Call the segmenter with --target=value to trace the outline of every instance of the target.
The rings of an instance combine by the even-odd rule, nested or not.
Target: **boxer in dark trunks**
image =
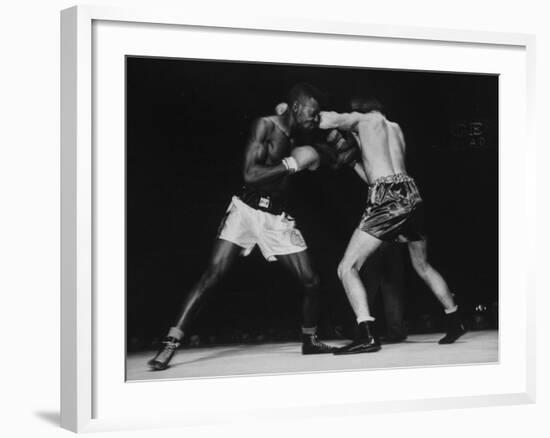
[[[289,95],[290,109],[286,114],[260,118],[255,122],[246,148],[243,173],[245,185],[241,193],[233,198],[222,221],[215,246],[207,268],[197,283],[187,295],[175,324],[170,330],[161,348],[149,364],[154,371],[167,368],[205,294],[219,282],[240,254],[247,255],[257,245],[267,261],[277,260],[300,281],[304,292],[303,305],[302,354],[333,353],[334,348],[319,341],[316,334],[316,326],[319,314],[319,279],[312,266],[305,242],[293,219],[287,214],[286,201],[291,174],[307,169],[314,170],[319,164],[319,154],[310,146],[296,147],[294,139],[303,131],[311,131],[319,126],[319,102],[317,89],[307,84],[299,84],[292,88]]]
[[[405,290],[404,277],[405,271],[403,245],[390,242],[383,242],[372,255],[368,257],[361,271],[362,275],[362,280],[368,293],[368,302],[371,309],[379,297],[385,314],[386,330],[385,336],[380,338],[383,344],[404,342],[407,336],[404,320],[404,300]],[[349,101],[350,111],[355,112],[368,113],[372,111],[378,111],[383,113],[383,106],[379,100],[373,97],[367,98],[360,96],[355,96]],[[361,160],[360,150],[353,134],[348,131],[345,135],[347,146],[342,145],[333,149],[343,149],[346,154],[338,153],[339,161],[346,163],[353,163]]]
[[[344,255],[338,267],[338,275],[343,284],[347,296],[356,316],[358,327],[358,336],[355,341],[337,350],[334,354],[349,354],[379,351],[381,346],[374,330],[374,321],[369,308],[365,288],[359,276],[359,272],[365,261],[384,241],[393,242],[407,242],[413,267],[442,304],[446,318],[446,334],[438,343],[447,344],[455,342],[465,331],[452,295],[444,279],[428,262],[425,236],[423,226],[423,202],[413,178],[407,175],[405,167],[405,143],[403,134],[398,124],[391,122],[379,111],[371,111],[365,114],[358,112],[340,114],[333,112],[321,112],[320,129],[335,129],[351,132],[356,139],[361,152],[361,159],[352,164],[357,173],[369,186],[368,197],[364,213],[358,227],[353,234]]]

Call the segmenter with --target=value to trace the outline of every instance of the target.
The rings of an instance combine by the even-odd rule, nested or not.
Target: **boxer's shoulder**
[[[276,126],[276,123],[272,116],[262,116],[264,117],[259,117],[256,122],[257,124],[262,125],[263,129],[267,131],[268,132],[272,132]]]
[[[370,111],[372,112],[364,113],[352,113],[357,116],[357,120],[360,124],[361,122],[374,123],[390,123],[382,113],[378,111]]]
[[[268,135],[274,134],[275,133],[279,136],[290,138],[290,134],[289,129],[285,127],[282,121],[280,116],[273,115],[271,116],[266,116],[261,118],[264,122]]]
[[[387,126],[398,136],[402,141],[404,137],[403,132],[400,126],[397,122],[386,120]]]
[[[259,117],[254,119],[251,125],[251,131],[254,137],[259,138],[264,138],[270,135],[274,127],[272,122],[270,121],[268,117]]]

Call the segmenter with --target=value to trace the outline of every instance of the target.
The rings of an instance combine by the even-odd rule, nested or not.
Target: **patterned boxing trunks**
[[[415,182],[410,176],[402,173],[379,178],[369,187],[367,205],[358,228],[363,231],[383,241],[402,242],[424,240],[424,213],[423,202]]]

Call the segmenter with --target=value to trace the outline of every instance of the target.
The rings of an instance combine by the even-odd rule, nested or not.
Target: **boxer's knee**
[[[310,274],[303,277],[302,277],[301,281],[306,293],[317,293],[319,289],[320,284],[320,280],[318,275],[314,274]]]
[[[320,284],[320,279],[316,272],[310,269],[299,269],[297,272],[297,276],[302,286],[307,290],[314,290],[318,288]]]
[[[357,270],[354,264],[346,260],[342,260],[338,266],[337,271],[338,278],[341,280],[350,275],[353,275]]]

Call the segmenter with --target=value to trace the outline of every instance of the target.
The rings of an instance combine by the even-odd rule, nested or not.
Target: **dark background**
[[[150,346],[153,339],[164,336],[176,317],[183,297],[204,269],[221,219],[232,195],[240,189],[244,148],[252,121],[259,116],[269,115],[296,82],[308,81],[327,93],[327,108],[346,111],[348,98],[356,94],[376,96],[384,105],[387,118],[398,122],[406,135],[408,172],[416,178],[426,205],[429,253],[433,265],[443,274],[465,313],[471,317],[480,305],[493,310],[493,326],[498,303],[498,82],[497,76],[327,67],[127,57],[127,332],[130,350]],[[222,285],[212,292],[206,307],[198,316],[191,331],[208,342],[227,342],[251,339],[292,337],[299,332],[301,317],[301,290],[277,263],[267,263],[256,248],[250,257],[240,259]],[[307,242],[323,284],[322,334],[331,335],[333,327],[354,320],[336,273],[337,264],[362,213],[366,197],[366,187],[350,169],[336,172],[323,169],[296,175],[291,203],[292,211]],[[438,302],[414,274],[407,259],[407,319],[411,333],[430,327],[417,322],[432,318],[437,329],[442,313]]]

